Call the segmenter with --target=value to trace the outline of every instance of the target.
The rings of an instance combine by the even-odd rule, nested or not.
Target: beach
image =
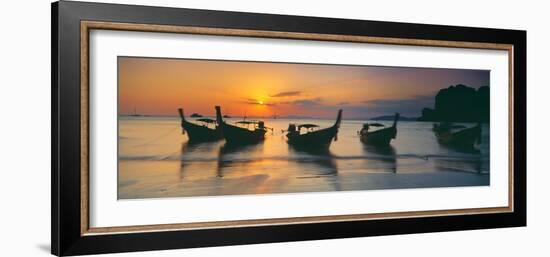
[[[187,135],[183,134],[178,117],[119,116],[119,142],[118,199],[132,199],[174,197],[316,192],[362,190],[372,190],[472,186],[490,186],[489,149],[489,128],[487,124],[482,124],[482,137],[478,152],[470,151],[465,152],[443,146],[438,143],[432,130],[433,122],[399,121],[397,136],[391,143],[391,147],[372,147],[361,143],[357,132],[365,121],[357,120],[343,120],[337,138],[326,152],[304,152],[288,146],[283,131],[291,123],[314,123],[322,128],[331,126],[334,120],[326,119],[264,119],[266,126],[274,129],[267,133],[264,141],[258,144],[236,147],[227,146],[223,140],[207,143],[189,143]],[[376,121],[387,126],[391,125],[392,121]],[[233,118],[226,121],[232,123],[241,119]],[[464,123],[467,128],[476,125]]]

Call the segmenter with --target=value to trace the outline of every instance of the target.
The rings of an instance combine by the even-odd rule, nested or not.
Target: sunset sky
[[[214,116],[214,105],[221,105],[223,113],[233,116],[291,116],[304,116],[320,118],[332,118],[337,109],[344,109],[344,117],[348,119],[361,119],[400,112],[403,116],[418,117],[423,107],[433,107],[435,94],[442,88],[457,84],[464,84],[472,87],[489,86],[489,71],[471,70],[415,68],[277,63],[172,59],[123,57],[119,57],[119,114],[131,114],[136,109],[139,114],[154,115],[177,115],[177,108],[184,108],[186,115],[197,113],[207,116]]]

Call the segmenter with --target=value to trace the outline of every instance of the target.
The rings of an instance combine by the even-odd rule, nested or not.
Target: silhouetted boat
[[[203,116],[197,113],[193,113],[190,117],[195,118],[199,118],[203,117]]]
[[[214,141],[218,140],[222,138],[219,128],[216,121],[211,119],[204,118],[200,119],[197,119],[197,121],[202,123],[202,125],[197,124],[187,121],[185,117],[183,109],[179,108],[178,110],[181,120],[182,134],[187,133],[190,142],[197,142]],[[214,126],[212,127],[208,126]]]
[[[232,144],[243,144],[256,143],[264,140],[266,132],[268,128],[265,126],[263,121],[240,121],[236,124],[246,125],[246,128],[228,124],[224,122],[222,117],[221,110],[219,106],[215,106],[216,112],[216,116],[217,122],[221,132],[227,143]],[[252,125],[252,129],[250,129],[250,125]]]
[[[459,125],[454,125],[448,122],[445,122],[440,124],[434,124],[433,130],[436,136],[439,143],[449,146],[464,149],[474,149],[477,142],[480,142],[481,136],[481,124],[477,124],[475,127],[465,128],[465,126]]]
[[[342,110],[340,109],[337,116],[336,120],[333,126],[318,130],[314,130],[320,126],[313,124],[289,124],[286,136],[289,144],[295,147],[302,148],[328,148],[333,140],[333,139],[337,139],[337,135],[339,127],[341,122],[342,116]],[[302,134],[301,131],[302,128],[306,128],[306,132]]]
[[[396,126],[399,119],[399,113],[396,113],[394,117],[394,121],[391,127],[384,128],[372,131],[370,131],[370,127],[382,127],[385,125],[378,123],[365,123],[362,128],[359,132],[360,139],[363,143],[373,145],[381,146],[385,146],[389,145],[391,140],[396,138],[397,130]]]
[[[223,115],[223,118],[232,118],[232,117],[226,114],[227,115]]]

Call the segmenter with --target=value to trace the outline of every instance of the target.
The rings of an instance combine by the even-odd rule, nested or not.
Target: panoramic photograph
[[[490,70],[483,70],[295,63],[130,57],[118,56],[118,199],[129,199],[320,192],[483,186],[490,186]]]

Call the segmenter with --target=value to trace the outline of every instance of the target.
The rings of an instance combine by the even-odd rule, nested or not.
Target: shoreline
[[[333,193],[355,191],[388,190],[406,190],[465,187],[482,186],[490,186],[490,173],[474,173],[451,171],[437,171],[433,172],[416,172],[399,173],[383,172],[375,173],[351,172],[335,175],[325,175],[313,174],[306,176],[290,178],[295,183],[299,183],[301,187],[285,187],[285,191],[270,185],[280,185],[281,181],[276,179],[272,182],[269,174],[261,174],[239,177],[216,178],[174,183],[156,183],[152,181],[148,181],[151,185],[140,188],[139,182],[127,184],[123,181],[119,181],[119,200],[148,199],[175,197],[213,197],[247,195],[299,194],[308,193]],[[317,184],[309,184],[308,182],[324,181],[324,187]],[[218,183],[220,179],[225,180],[224,185],[221,189]],[[254,189],[262,187],[262,193],[257,193]],[[250,184],[250,187],[239,187],[243,184]]]

